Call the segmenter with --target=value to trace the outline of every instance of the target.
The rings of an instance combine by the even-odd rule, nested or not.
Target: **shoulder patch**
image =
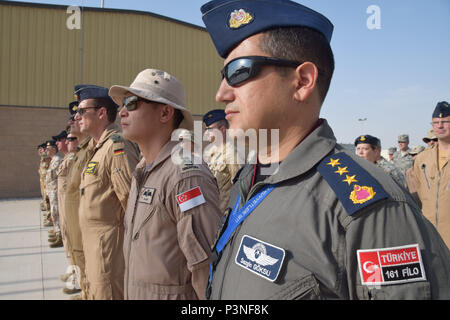
[[[318,166],[318,170],[336,194],[342,204],[350,216],[361,209],[373,203],[383,199],[388,198],[388,195],[375,178],[371,176],[368,172],[359,165],[349,156],[342,152],[324,158]]]
[[[123,142],[124,140],[121,134],[116,133],[112,134],[109,138],[110,139],[115,143],[119,142]]]

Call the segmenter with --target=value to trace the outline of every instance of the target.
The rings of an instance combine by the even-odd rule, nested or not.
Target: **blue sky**
[[[330,19],[335,27],[331,45],[335,55],[336,67],[329,93],[322,109],[322,117],[326,118],[331,125],[339,142],[352,144],[356,137],[362,134],[371,134],[381,139],[383,149],[396,145],[398,134],[409,133],[411,146],[423,144],[422,139],[430,128],[431,115],[438,101],[450,101],[450,28],[448,24],[450,17],[450,0],[303,0],[296,1],[322,13]],[[148,11],[204,27],[201,17],[200,7],[207,0],[129,0],[125,1],[111,0],[104,0],[104,7]],[[56,0],[54,1],[23,1],[32,2],[99,7],[101,0]],[[372,14],[365,12],[371,4],[380,7],[380,29],[368,30],[367,21]],[[368,119],[361,122],[357,119]]]

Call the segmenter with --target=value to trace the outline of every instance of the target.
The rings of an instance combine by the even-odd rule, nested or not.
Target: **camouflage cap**
[[[392,155],[393,154],[397,151],[397,148],[395,147],[392,147],[388,148],[388,154]]]
[[[425,149],[423,146],[414,146],[408,153],[411,155],[415,155],[421,152]]]
[[[398,141],[399,142],[409,142],[409,136],[406,134],[401,134],[400,136],[399,134]]]

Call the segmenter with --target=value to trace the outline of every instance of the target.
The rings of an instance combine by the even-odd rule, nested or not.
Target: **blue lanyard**
[[[222,251],[234,231],[245,219],[269,194],[276,186],[276,184],[272,185],[265,185],[260,192],[259,192],[254,196],[239,210],[238,210],[241,198],[239,193],[236,199],[234,206],[229,218],[227,226],[223,234],[219,239],[215,248],[218,255]],[[209,280],[212,281],[212,262],[210,265],[210,276]]]

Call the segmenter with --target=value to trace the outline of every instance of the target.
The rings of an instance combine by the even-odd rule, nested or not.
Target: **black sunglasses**
[[[138,106],[138,102],[141,101],[148,103],[152,103],[153,102],[136,96],[128,96],[123,99],[123,108],[124,106],[127,110],[128,111],[132,111],[136,110]]]
[[[70,142],[77,140],[77,137],[67,137],[66,140]]]
[[[295,68],[302,64],[301,62],[280,59],[262,56],[245,56],[243,57],[239,57],[230,61],[225,66],[221,71],[222,79],[225,78],[227,82],[230,86],[235,86],[258,75],[262,66],[267,65],[271,65],[278,66]]]
[[[76,114],[77,113],[81,116],[86,113],[88,109],[98,109],[102,107],[99,106],[94,106],[96,107],[91,107],[79,108],[76,110]]]

